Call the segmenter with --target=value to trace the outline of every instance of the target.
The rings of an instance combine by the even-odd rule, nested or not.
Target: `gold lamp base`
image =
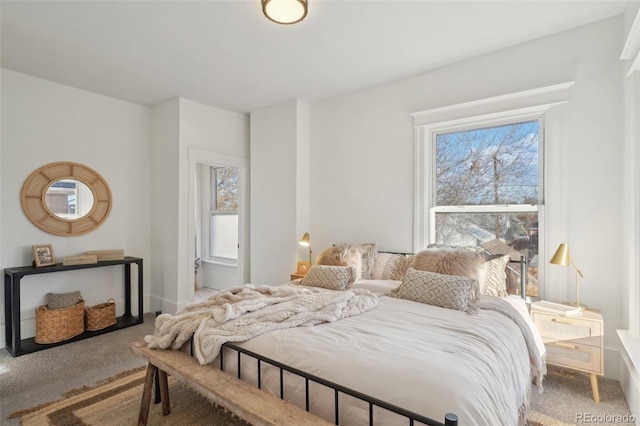
[[[579,304],[575,302],[565,302],[562,304],[568,305],[573,307],[577,307],[580,311],[580,312],[584,312],[588,310],[588,306],[587,305]]]

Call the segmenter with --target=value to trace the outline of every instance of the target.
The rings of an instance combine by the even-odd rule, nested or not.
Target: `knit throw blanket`
[[[145,341],[150,348],[163,349],[169,348],[178,349],[193,336],[195,354],[200,364],[210,363],[216,358],[225,342],[236,342],[245,341],[269,331],[332,322],[368,311],[374,308],[378,302],[377,296],[368,290],[354,289],[343,291],[333,291],[319,288],[299,287],[293,285],[256,287],[249,284],[216,294],[205,301],[187,306],[175,315],[161,314],[156,319],[154,334],[145,336]]]

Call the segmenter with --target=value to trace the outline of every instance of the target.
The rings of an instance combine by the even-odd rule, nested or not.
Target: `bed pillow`
[[[478,310],[475,304],[478,297],[478,283],[476,279],[465,277],[450,275],[444,275],[432,272],[417,270],[413,268],[409,268],[404,276],[402,284],[388,294],[392,297],[399,298],[455,310],[463,311],[469,313],[474,313]]]
[[[377,247],[375,243],[359,244],[340,243],[329,248],[320,253],[316,259],[316,264],[323,265],[348,266],[352,266],[356,268],[356,280],[365,279],[371,279],[375,260],[377,253]]]
[[[406,270],[407,258],[406,256],[400,254],[388,253],[381,253],[379,252],[376,257],[372,274],[371,273],[371,278],[375,280],[401,280]]]
[[[481,263],[478,269],[478,281],[480,294],[500,297],[504,297],[508,296],[507,289],[507,279],[506,266],[510,259],[509,255],[497,255],[489,257],[489,259]]]
[[[317,265],[313,265],[302,279],[300,284],[306,286],[319,287],[334,290],[345,290],[356,280],[356,271],[355,267],[349,266]]]
[[[432,248],[421,251],[414,256],[413,269],[428,271],[446,275],[455,275],[478,279],[478,269],[484,258],[479,254],[463,248]]]

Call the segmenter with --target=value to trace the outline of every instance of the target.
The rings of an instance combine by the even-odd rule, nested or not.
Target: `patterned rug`
[[[20,417],[22,425],[27,426],[45,425],[58,426],[89,425],[112,426],[128,426],[137,424],[139,410],[146,369],[138,369],[132,371],[124,372],[95,388],[85,388],[69,392],[64,399],[11,414],[9,418]],[[148,421],[148,425],[205,425],[248,426],[248,424],[224,409],[211,403],[201,396],[169,377],[171,414],[167,416],[162,415],[161,404],[151,404]],[[553,412],[559,406],[558,401],[572,398],[571,393],[567,391],[566,382],[552,374],[546,382],[546,392],[533,396],[532,406],[528,413],[526,426],[566,426],[576,424],[558,419],[567,415],[560,416]],[[596,406],[600,409],[607,409],[607,395],[615,392],[609,390],[607,381],[603,380],[604,401]],[[579,397],[585,399],[589,405],[590,397],[589,389],[580,389]]]
[[[145,369],[136,371],[125,373],[103,385],[92,389],[82,389],[71,393],[78,393],[61,400],[12,414],[10,417],[20,417],[23,426],[41,426],[45,425],[58,426],[90,425],[111,426],[129,426],[137,424],[139,410],[145,376]],[[248,424],[224,409],[213,404],[169,377],[171,414],[163,417],[161,404],[151,404],[148,420],[148,425],[207,425],[248,426]]]

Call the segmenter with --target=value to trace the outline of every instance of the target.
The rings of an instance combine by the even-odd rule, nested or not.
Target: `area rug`
[[[20,417],[23,426],[41,426],[45,425],[58,426],[90,425],[111,426],[131,426],[137,423],[146,370],[140,370],[125,375],[101,386],[91,389],[83,389],[77,394],[61,400],[13,414],[9,417]],[[148,425],[204,425],[249,426],[246,422],[220,407],[211,403],[201,396],[169,377],[171,414],[163,417],[161,404],[151,404],[148,420]]]
[[[97,387],[80,389],[69,392],[65,399],[53,402],[12,414],[8,417],[20,417],[23,426],[41,426],[45,425],[56,426],[92,425],[109,426],[131,426],[137,423],[145,375],[145,369],[140,369],[122,373]],[[168,416],[163,416],[160,404],[151,404],[148,420],[148,425],[210,425],[233,426],[249,426],[249,424],[223,408],[215,405],[169,376],[171,412]],[[531,409],[527,417],[527,426],[567,426],[571,424],[559,420]]]

